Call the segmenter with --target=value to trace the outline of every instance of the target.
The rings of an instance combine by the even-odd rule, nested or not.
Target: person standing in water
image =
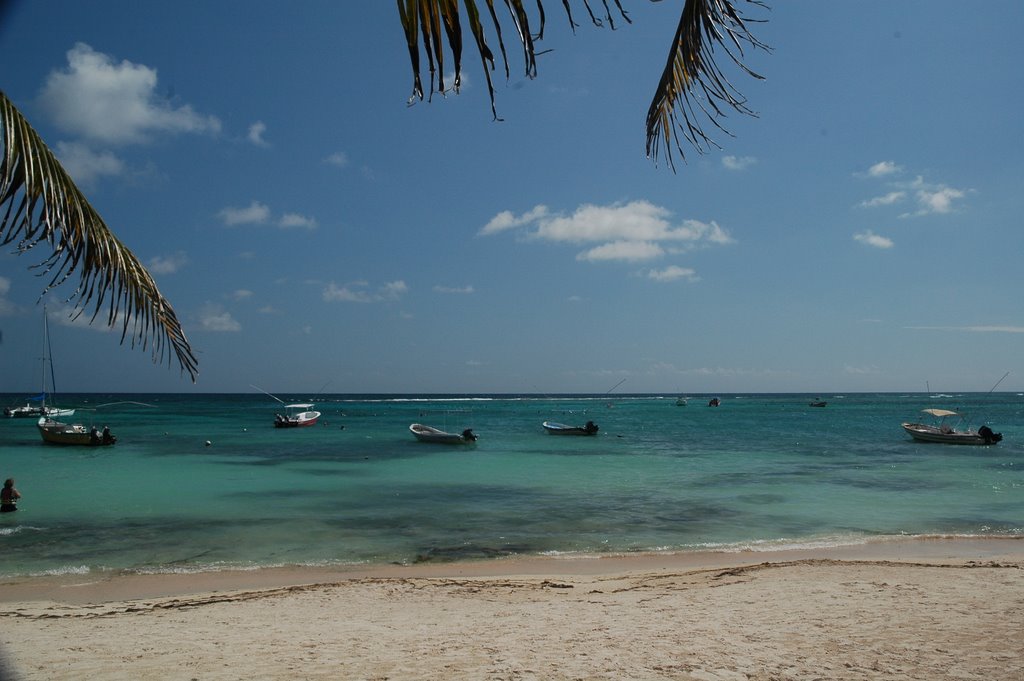
[[[5,481],[2,491],[0,491],[0,513],[13,512],[17,510],[16,502],[22,496],[14,487],[14,479],[10,478]]]

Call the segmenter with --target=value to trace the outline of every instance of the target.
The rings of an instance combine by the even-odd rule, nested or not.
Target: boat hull
[[[290,428],[311,426],[317,423],[321,413],[317,411],[312,411],[286,416],[279,416],[275,419],[274,426],[277,428]]]
[[[30,405],[26,405],[22,407],[8,407],[4,409],[4,415],[10,418],[37,418],[45,416],[50,417],[61,417],[70,416],[75,413],[75,409],[62,409],[54,407],[35,407]]]
[[[902,427],[914,440],[922,442],[980,446],[996,444],[997,440],[991,438],[987,439],[973,431],[955,431],[947,432],[938,427],[926,424],[903,423]]]

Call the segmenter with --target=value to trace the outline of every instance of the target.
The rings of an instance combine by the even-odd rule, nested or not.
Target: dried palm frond
[[[655,93],[647,117],[647,154],[656,159],[662,151],[661,140],[665,142],[663,153],[669,165],[674,168],[670,143],[684,156],[680,143],[680,132],[700,153],[715,144],[703,130],[699,118],[694,116],[695,105],[721,130],[716,119],[724,116],[720,103],[740,112],[753,115],[746,102],[724,76],[711,56],[717,43],[741,69],[755,78],[762,78],[742,64],[742,42],[757,47],[764,47],[746,28],[744,21],[731,0],[685,0],[679,24],[666,67]],[[422,43],[430,71],[430,92],[447,93],[443,75],[445,43],[451,50],[454,66],[453,92],[458,93],[461,83],[462,33],[458,0],[397,0],[414,76],[413,92],[409,100],[410,104],[425,97],[420,72],[420,47]],[[537,43],[543,36],[545,17],[543,0],[535,0],[539,28],[536,34],[531,32],[529,15],[522,0],[503,0],[509,19],[522,46],[526,77],[533,79],[537,74]],[[466,16],[482,62],[494,119],[499,121],[491,73],[495,68],[495,56],[488,41],[477,0],[464,0]],[[489,15],[508,80],[509,70],[501,23],[495,9],[496,0],[482,0]],[[604,18],[595,15],[589,0],[581,0],[594,25],[614,27],[614,16],[608,0],[602,0]],[[577,28],[569,0],[561,0],[571,27]],[[631,22],[619,0],[611,0],[623,20]],[[760,0],[743,0],[748,3],[765,6]]]
[[[717,120],[725,116],[722,105],[744,114],[756,116],[755,112],[747,107],[746,101],[724,75],[713,57],[714,46],[718,44],[741,70],[758,80],[764,78],[746,67],[742,61],[743,44],[768,49],[749,32],[741,14],[730,0],[686,0],[667,63],[647,114],[647,156],[657,159],[662,140],[667,163],[674,168],[671,145],[675,146],[681,157],[686,158],[679,139],[680,134],[701,154],[711,146],[719,147],[701,128],[695,108],[699,109],[715,126],[725,131]],[[745,0],[753,5],[765,6],[757,0]]]
[[[5,94],[0,90],[0,124],[3,136],[3,156],[0,160],[0,245],[16,244],[17,253],[24,253],[45,242],[51,253],[30,268],[40,270],[39,276],[49,277],[43,295],[65,282],[77,272],[82,278],[69,298],[79,316],[92,304],[91,322],[96,320],[109,298],[106,325],[121,325],[121,344],[130,336],[132,346],[151,347],[154,361],[171,360],[170,351],[175,356],[181,369],[195,382],[198,362],[170,304],[159,291],[153,278],[135,256],[109,229],[44,142]]]

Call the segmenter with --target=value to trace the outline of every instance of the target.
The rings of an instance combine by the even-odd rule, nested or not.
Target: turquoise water
[[[675,396],[492,396],[437,398],[329,395],[316,398],[322,425],[297,429],[272,428],[279,406],[264,395],[64,395],[62,405],[86,406],[121,400],[144,402],[78,411],[76,421],[110,427],[119,440],[115,447],[69,448],[42,444],[32,419],[0,420],[0,478],[14,477],[23,497],[17,513],[0,515],[0,576],[119,571],[187,571],[274,566],[465,560],[506,555],[754,548],[855,543],[884,535],[1024,535],[1024,395],[998,394],[880,394],[823,395],[827,408],[809,408],[813,395],[722,395],[722,407],[706,407],[709,396],[693,396],[686,407],[675,406]],[[963,409],[1005,436],[994,448],[914,443],[899,427],[925,407]],[[481,438],[471,447],[416,442],[407,428],[414,421],[457,432],[470,426]],[[551,436],[541,428],[544,419],[580,425],[591,419],[601,427],[596,437]],[[3,404],[18,404],[23,395],[0,395]],[[306,401],[310,395],[281,396],[285,400]]]

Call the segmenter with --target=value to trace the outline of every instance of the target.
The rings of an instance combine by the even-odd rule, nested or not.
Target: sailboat
[[[55,408],[50,412],[43,402],[44,411],[37,423],[37,427],[44,442],[52,444],[92,446],[114,445],[116,439],[105,425],[101,432],[95,426],[88,428],[81,424],[69,424],[58,421],[53,417],[61,417],[73,415],[75,410],[61,410]],[[55,383],[53,375],[52,348],[50,342],[48,327],[48,317],[44,306],[44,339],[43,346],[44,366],[47,360],[50,364],[51,376],[51,386]]]
[[[41,359],[41,383],[40,394],[27,398],[25,406],[5,407],[3,412],[6,417],[12,418],[59,417],[70,416],[75,413],[75,409],[62,409],[55,406],[46,406],[47,395],[46,388],[46,373],[48,357],[47,353],[48,345],[46,311],[44,306],[43,349],[43,355]],[[53,385],[52,361],[50,367],[51,373],[50,382],[51,388],[55,389]],[[31,403],[38,401],[38,405]]]

